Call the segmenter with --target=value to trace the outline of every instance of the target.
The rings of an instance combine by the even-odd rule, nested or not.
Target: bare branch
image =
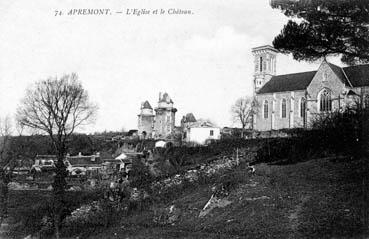
[[[96,113],[97,107],[89,101],[88,95],[78,80],[77,74],[74,73],[62,76],[60,79],[50,77],[46,80],[41,81],[36,83],[32,88],[28,89],[24,98],[17,111],[17,120],[20,126],[43,131],[50,136],[57,150],[65,147],[65,143],[68,137],[74,132],[76,128],[83,124],[91,123],[91,120]]]

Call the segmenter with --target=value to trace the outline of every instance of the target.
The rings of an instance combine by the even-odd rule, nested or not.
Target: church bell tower
[[[271,46],[267,45],[263,46],[252,48],[252,53],[254,57],[254,85],[254,94],[258,92],[261,87],[272,78],[272,76],[276,75],[276,56],[278,52],[278,51]]]

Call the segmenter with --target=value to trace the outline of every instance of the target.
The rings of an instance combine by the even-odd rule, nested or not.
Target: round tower
[[[138,131],[139,135],[144,137],[146,138],[150,138],[152,137],[154,122],[154,118],[153,109],[148,101],[146,101],[141,104],[140,113],[138,116]]]

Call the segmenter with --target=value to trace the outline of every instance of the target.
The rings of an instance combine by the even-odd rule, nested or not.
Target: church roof
[[[339,79],[347,86],[351,86],[350,82],[349,81],[345,75],[344,70],[342,68],[331,63],[329,63],[327,62],[330,67]]]
[[[281,75],[273,76],[258,92],[258,94],[271,93],[278,92],[291,91],[302,90],[306,89],[312,80],[316,72],[317,71],[312,71],[310,72],[295,73],[293,74]]]
[[[145,101],[142,105],[142,109],[152,109],[152,108],[149,102],[147,101]]]
[[[306,72],[290,74],[273,76],[258,92],[258,94],[281,92],[291,91],[304,90],[308,87],[311,82],[317,71],[309,71],[311,72]],[[353,66],[346,67],[342,68],[333,64],[328,63],[333,71],[337,76],[345,85],[354,87],[369,86],[369,64]]]
[[[343,68],[344,71],[350,81],[354,87],[369,86],[369,64],[365,64],[367,65],[360,65],[347,67]]]

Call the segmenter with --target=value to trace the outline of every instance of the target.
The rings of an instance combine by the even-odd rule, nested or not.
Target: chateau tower
[[[267,45],[263,46],[252,48],[252,53],[254,57],[254,94],[267,82],[276,74],[276,56],[278,52],[278,51],[271,46]]]
[[[147,100],[141,104],[140,113],[138,116],[138,131],[139,135],[145,135],[147,139],[152,137],[154,122],[154,118],[153,109]]]
[[[173,107],[173,102],[169,95],[166,93],[163,94],[159,93],[159,97],[158,106],[155,110],[155,120],[154,127],[155,137],[158,138],[165,138],[169,136],[174,132],[175,122],[175,114],[177,110],[177,109]]]

